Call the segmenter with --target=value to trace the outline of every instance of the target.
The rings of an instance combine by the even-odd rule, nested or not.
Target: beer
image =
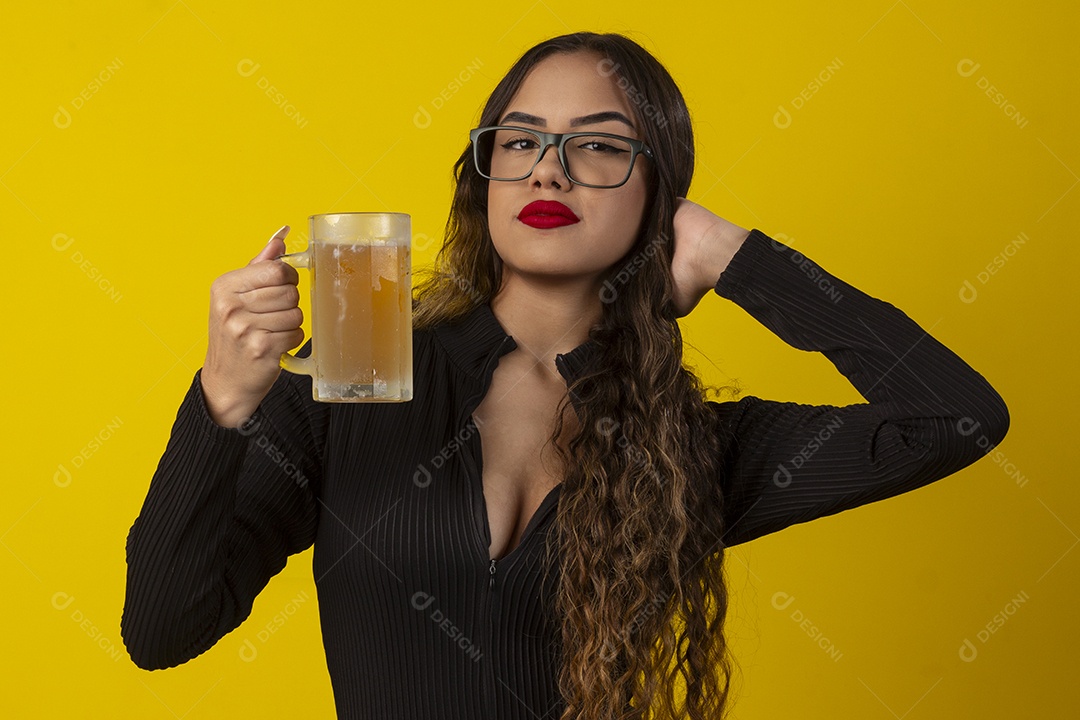
[[[312,320],[313,350],[318,368],[316,392],[324,401],[346,401],[362,398],[400,401],[411,399],[412,377],[412,347],[410,249],[407,243],[315,243],[312,271]]]
[[[311,270],[311,354],[303,359],[286,352],[281,355],[281,365],[290,372],[312,376],[312,399],[322,402],[404,402],[412,400],[411,218],[408,214],[389,212],[348,212],[311,215],[311,241],[306,251],[279,256],[290,266]]]

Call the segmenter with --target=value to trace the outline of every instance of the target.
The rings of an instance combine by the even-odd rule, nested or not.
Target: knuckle
[[[237,316],[233,315],[225,318],[223,325],[228,335],[237,340],[241,340],[245,338],[248,333],[248,326]]]
[[[250,345],[250,350],[254,359],[259,360],[267,358],[273,352],[272,343],[268,334],[261,333],[251,338]]]
[[[270,270],[272,279],[276,285],[283,285],[288,283],[288,272],[289,267],[282,262],[276,261],[277,262],[272,262]]]
[[[217,295],[212,299],[211,306],[212,313],[217,317],[223,319],[227,319],[232,313],[232,304],[226,295]]]

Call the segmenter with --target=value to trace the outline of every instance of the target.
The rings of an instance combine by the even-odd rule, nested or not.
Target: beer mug
[[[311,354],[303,359],[287,352],[281,355],[281,367],[293,373],[311,375],[313,399],[322,402],[402,402],[411,400],[413,388],[411,275],[411,216],[393,212],[348,212],[311,215],[310,219],[310,243],[305,251],[277,257],[293,267],[311,270]]]

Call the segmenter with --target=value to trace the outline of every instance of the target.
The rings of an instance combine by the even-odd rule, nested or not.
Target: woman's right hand
[[[296,269],[276,258],[285,253],[284,237],[288,234],[289,226],[285,224],[271,239],[261,252],[244,267],[226,273],[215,279],[211,286],[208,349],[201,375],[202,390],[209,414],[216,423],[225,427],[240,427],[254,412],[273,385],[281,371],[280,356],[302,344],[305,336],[301,327],[303,313],[299,307],[298,274]]]

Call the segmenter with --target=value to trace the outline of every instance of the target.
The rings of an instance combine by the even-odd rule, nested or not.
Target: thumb
[[[279,229],[272,237],[268,243],[263,247],[257,256],[248,263],[250,265],[263,260],[273,259],[283,254],[286,250],[284,239],[290,230],[290,226],[286,224]]]

